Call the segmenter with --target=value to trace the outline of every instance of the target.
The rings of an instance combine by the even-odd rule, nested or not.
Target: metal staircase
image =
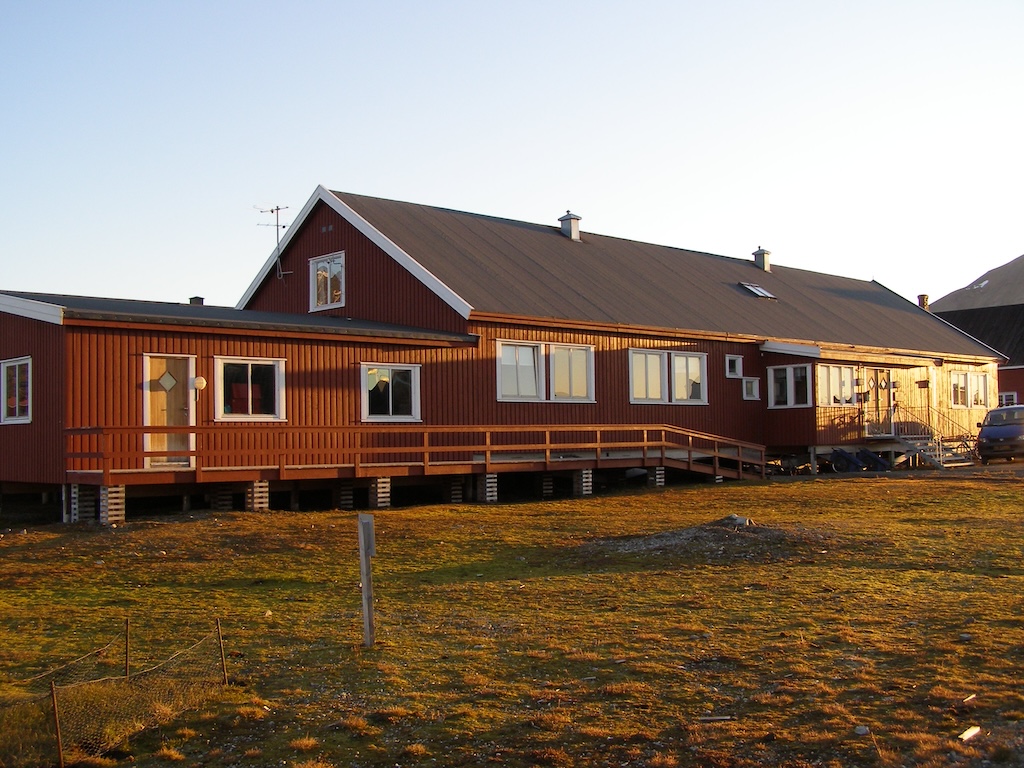
[[[968,429],[957,423],[947,415],[933,409],[910,409],[900,407],[895,415],[896,439],[905,449],[903,460],[909,462],[915,459],[937,469],[971,466],[975,463],[974,450],[974,434]]]

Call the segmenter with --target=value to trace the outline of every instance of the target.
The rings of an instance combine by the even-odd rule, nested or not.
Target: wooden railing
[[[278,479],[313,477],[355,477],[529,471],[594,467],[666,466],[734,478],[764,477],[765,446],[666,425],[621,425],[425,426],[383,425],[313,429],[271,424],[220,424],[201,427],[91,427],[66,429],[66,473],[77,482],[90,481],[110,485],[115,474],[119,485],[146,481],[140,476],[161,471],[194,472],[196,482],[213,482],[229,474]],[[177,450],[165,447],[176,440],[181,447]]]

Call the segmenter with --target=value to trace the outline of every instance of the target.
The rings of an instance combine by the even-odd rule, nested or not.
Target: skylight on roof
[[[741,285],[755,295],[759,297],[771,299],[774,299],[778,298],[770,292],[759,285],[753,283],[741,282],[740,285]]]

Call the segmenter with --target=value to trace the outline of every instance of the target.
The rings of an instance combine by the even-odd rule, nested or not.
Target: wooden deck
[[[660,466],[734,479],[765,477],[765,447],[666,425],[397,426],[389,425],[311,430],[274,424],[220,424],[209,427],[95,427],[66,429],[66,482],[87,485],[176,485],[266,480],[273,481],[455,475],[649,467]],[[154,436],[178,435],[184,450],[150,450]]]

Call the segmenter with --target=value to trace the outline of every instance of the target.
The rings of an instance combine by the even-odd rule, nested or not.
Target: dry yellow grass
[[[899,766],[1016,766],[1021,752],[1024,697],[1018,678],[1024,659],[1024,485],[1016,478],[960,480],[891,477],[707,486],[520,505],[422,507],[378,512],[374,571],[378,643],[363,648],[354,513],[221,514],[133,521],[115,532],[86,527],[44,526],[0,540],[0,644],[11,653],[0,660],[0,676],[24,677],[102,645],[130,614],[136,641],[157,659],[222,618],[233,684],[221,701],[175,719],[167,728],[192,745],[210,742],[204,760],[296,765],[294,741],[308,733],[322,761],[373,768],[434,760],[450,765],[557,766]],[[156,766],[163,733],[154,730],[132,740],[124,765]],[[707,525],[732,513],[755,519],[757,528],[736,530]],[[982,732],[968,743],[956,739],[971,724]]]

